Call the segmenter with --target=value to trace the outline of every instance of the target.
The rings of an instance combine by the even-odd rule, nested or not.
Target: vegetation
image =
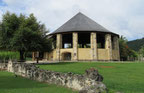
[[[0,51],[0,61],[2,62],[6,62],[10,59],[15,60],[19,60],[20,57],[19,52],[14,51],[16,52],[12,51]],[[30,52],[29,51],[26,55],[26,60],[31,61],[32,59],[32,53]]]
[[[97,68],[98,69],[100,74],[104,77],[104,82],[108,88],[109,89],[116,91],[118,91],[126,93],[143,93],[144,89],[143,87],[144,85],[144,63],[93,63],[88,62],[84,63],[83,62],[81,63],[60,63],[54,64],[42,65],[38,65],[40,68],[50,70],[61,72],[71,72],[79,74],[82,74],[86,71],[85,70],[91,67]]]
[[[131,41],[128,42],[128,46],[132,49],[136,51],[139,51],[140,49],[144,44],[144,38],[140,39],[138,39]]]
[[[143,58],[144,56],[144,47],[143,45],[139,51],[139,53]]]
[[[121,36],[119,40],[120,56],[120,59],[124,61],[132,59],[137,58],[137,56],[138,56],[136,52],[128,47],[127,43],[127,39],[125,37]]]
[[[0,51],[0,60],[5,60],[14,59],[18,59],[19,57],[19,53],[17,52],[5,51]]]
[[[19,77],[15,77],[14,74],[7,72],[0,71],[0,93],[77,93],[79,92],[73,91],[70,89],[65,88],[60,86],[54,85],[49,85],[45,83],[42,83],[31,80],[25,78]]]
[[[22,14],[21,13],[18,17],[16,14],[7,12],[7,13],[3,15],[2,22],[0,22],[0,49],[5,50],[15,51],[19,51],[20,55],[20,60],[24,60],[27,52],[32,51],[50,51],[51,49],[51,39],[50,41],[47,37],[47,32],[48,32],[45,27],[45,25],[40,23],[41,22],[37,22],[37,20],[32,13],[28,17]]]

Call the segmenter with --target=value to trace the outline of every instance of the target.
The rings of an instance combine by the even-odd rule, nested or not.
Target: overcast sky
[[[124,36],[129,40],[131,40],[144,37],[144,0],[0,0],[0,21],[1,19],[3,14],[7,11],[13,12],[17,14],[22,13],[26,15],[29,15],[30,13],[34,13],[38,20],[45,24],[46,26],[51,32],[55,30],[79,12],[81,12],[89,17],[109,30]]]

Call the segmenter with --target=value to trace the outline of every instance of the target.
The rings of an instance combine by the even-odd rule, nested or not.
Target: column
[[[78,33],[74,32],[73,35],[73,55],[72,59],[75,61],[79,60],[78,59]]]
[[[35,59],[35,52],[32,52],[32,61],[36,60]]]
[[[44,52],[45,55],[45,59],[48,60],[49,60],[48,57],[48,52]]]
[[[112,46],[111,35],[110,34],[106,34],[105,37],[105,47],[108,51],[108,60],[112,60]]]
[[[92,56],[92,60],[97,60],[97,42],[96,33],[92,32],[91,35],[91,50]]]
[[[62,43],[62,38],[61,34],[57,34],[57,35],[56,39],[57,37],[56,41],[56,60],[59,61],[60,61],[60,51]]]
[[[120,56],[119,49],[119,40],[118,36],[115,36],[114,39],[114,48],[117,52],[117,60],[120,60]]]
[[[39,58],[39,52],[37,50],[36,54],[36,58]]]

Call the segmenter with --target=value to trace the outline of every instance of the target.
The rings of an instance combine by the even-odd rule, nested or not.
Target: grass
[[[0,71],[0,93],[78,93],[75,91],[70,90],[72,89],[67,89],[67,88],[55,85],[49,85],[45,83],[42,83],[31,80],[25,78],[19,77],[13,77],[15,76],[11,73],[3,71]]]
[[[85,63],[79,62],[81,63],[60,63],[54,64],[42,65],[38,65],[40,68],[50,70],[62,72],[71,72],[79,74],[83,74],[85,71],[87,69],[91,67],[97,68],[98,69],[100,74],[102,74],[104,78],[104,82],[109,89],[116,91],[120,91],[126,93],[144,93],[144,63],[97,63],[95,62],[91,63],[89,62]]]

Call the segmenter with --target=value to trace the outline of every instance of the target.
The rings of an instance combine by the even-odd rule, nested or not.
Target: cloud
[[[4,3],[7,5],[5,6],[1,6],[0,9],[0,15],[2,11],[5,12],[8,10],[9,11],[17,13],[17,14],[22,13],[26,14],[27,15],[31,13],[35,13],[34,14],[38,19],[40,21],[43,23],[45,23],[47,28],[51,30],[49,31],[53,31],[56,29],[68,20],[73,16],[80,11],[88,16],[108,29],[114,32],[125,36],[130,40],[138,38],[144,37],[144,25],[143,27],[144,21],[144,5],[143,7],[144,1],[142,0],[33,0],[26,0],[22,1],[18,0],[3,0],[3,4]],[[1,14],[0,16],[1,18]]]
[[[0,15],[0,22],[2,19],[2,15]],[[0,11],[0,14],[2,14],[2,11]]]

